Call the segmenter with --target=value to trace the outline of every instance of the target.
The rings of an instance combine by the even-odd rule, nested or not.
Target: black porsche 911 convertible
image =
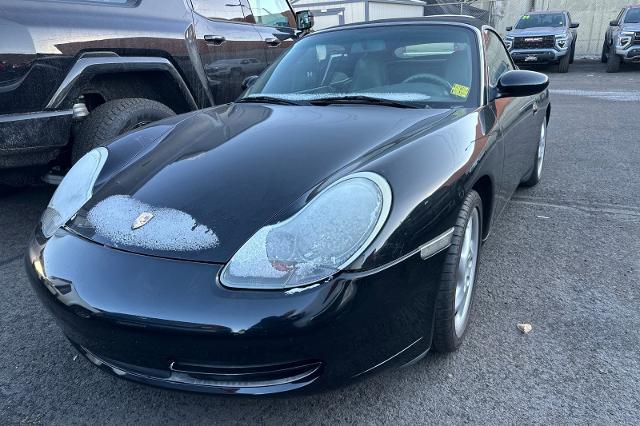
[[[431,349],[444,352],[457,350],[468,328],[480,249],[500,212],[519,185],[535,185],[541,177],[550,109],[546,75],[516,69],[500,37],[490,28],[471,18],[443,16],[358,24],[320,31],[302,39],[259,77],[246,79],[246,92],[236,102],[172,118],[129,133],[108,146],[95,149],[77,162],[56,190],[31,241],[27,256],[27,270],[37,294],[53,313],[71,342],[92,362],[123,378],[170,388],[224,394],[269,394],[290,391],[314,391],[337,385],[393,365],[405,365],[421,358]]]

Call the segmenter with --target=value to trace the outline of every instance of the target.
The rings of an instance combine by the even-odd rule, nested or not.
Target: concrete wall
[[[370,20],[393,18],[414,17],[423,15],[424,9],[423,5],[408,5],[404,4],[382,3],[375,2],[374,0],[370,0],[369,5],[369,16]]]

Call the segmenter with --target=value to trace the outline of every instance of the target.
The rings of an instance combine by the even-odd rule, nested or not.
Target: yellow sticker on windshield
[[[455,96],[466,99],[468,97],[470,89],[469,87],[458,84],[453,84],[452,88],[450,93]]]

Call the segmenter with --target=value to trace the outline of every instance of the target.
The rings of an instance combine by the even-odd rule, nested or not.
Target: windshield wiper
[[[310,104],[317,105],[348,104],[364,104],[388,106],[392,107],[417,109],[428,108],[428,106],[419,106],[411,103],[369,96],[359,95],[355,95],[351,96],[331,97],[310,100]]]
[[[282,105],[295,105],[297,106],[302,105],[308,105],[308,103],[306,102],[289,100],[276,97],[266,96],[251,96],[243,98],[236,100],[237,103],[268,103]]]

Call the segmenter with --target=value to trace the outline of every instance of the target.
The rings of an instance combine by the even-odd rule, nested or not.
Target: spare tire
[[[159,102],[142,98],[125,98],[106,102],[93,110],[89,116],[85,118],[79,128],[73,144],[71,156],[74,163],[93,148],[107,145],[117,137],[127,132],[150,123],[175,115],[171,109]]]

